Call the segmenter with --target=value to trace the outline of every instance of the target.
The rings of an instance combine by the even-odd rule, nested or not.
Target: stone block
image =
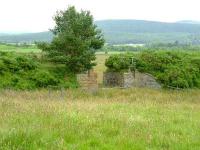
[[[88,92],[92,92],[93,93],[98,91],[97,75],[97,73],[92,70],[89,71],[85,73],[79,74],[77,74],[77,80],[82,89],[88,91]]]
[[[104,72],[103,79],[103,85],[107,87],[121,87],[125,88],[138,87],[158,88],[158,89],[162,87],[161,86],[152,75],[144,73],[143,73],[136,71],[136,72],[132,73],[134,72],[119,73],[121,72]]]

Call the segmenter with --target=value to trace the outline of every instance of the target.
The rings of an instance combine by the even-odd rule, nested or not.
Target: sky
[[[54,23],[52,18],[58,10],[65,10],[69,6],[75,6],[79,10],[90,10],[95,20],[118,19],[129,19],[146,20],[168,22],[174,22],[182,20],[193,20],[200,21],[200,0],[0,0],[0,33],[11,33],[34,32],[39,32],[46,31],[53,27]]]

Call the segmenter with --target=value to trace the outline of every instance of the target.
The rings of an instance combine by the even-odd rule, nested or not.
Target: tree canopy
[[[61,63],[66,65],[67,69],[72,72],[77,73],[91,69],[95,64],[94,62],[95,58],[95,51],[101,48],[104,44],[104,39],[101,31],[97,27],[94,23],[93,17],[89,11],[85,11],[81,10],[80,12],[76,11],[75,7],[71,6],[67,10],[63,11],[59,11],[54,18],[56,25],[52,30],[54,37],[51,43],[39,43],[37,46],[47,53],[47,55],[50,59],[52,61],[57,63]]]

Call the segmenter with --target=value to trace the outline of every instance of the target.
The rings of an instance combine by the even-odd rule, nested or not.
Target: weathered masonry
[[[103,82],[104,86],[109,87],[120,87],[124,88],[139,87],[156,88],[158,89],[162,87],[161,86],[159,83],[157,83],[155,79],[152,75],[144,73],[141,73],[137,71],[133,73],[133,72],[122,73],[118,72],[105,72],[103,78]]]
[[[96,73],[92,70],[88,71],[86,73],[78,74],[77,76],[77,80],[83,90],[86,90],[90,92],[96,92],[98,89],[97,77],[97,73]]]

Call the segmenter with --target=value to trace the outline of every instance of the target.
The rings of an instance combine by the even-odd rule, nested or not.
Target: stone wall
[[[153,88],[157,88],[157,89],[161,88],[161,86],[152,75],[146,73],[142,73],[137,71],[135,73],[135,77],[133,81],[133,86],[136,87],[142,87]]]
[[[134,74],[131,72],[127,72],[129,73],[124,73],[123,78],[124,85],[122,86],[125,88],[129,88],[133,87],[134,80],[135,78],[134,79]]]
[[[125,88],[136,87],[140,87],[157,88],[161,88],[161,85],[157,83],[154,77],[149,74],[143,73],[141,73],[137,71],[134,73],[130,72],[124,73],[110,72],[106,72],[104,73],[103,82],[104,86],[109,87],[121,87]]]
[[[107,87],[122,87],[124,86],[123,79],[123,73],[111,72],[104,72],[103,77],[103,85]]]
[[[77,74],[77,80],[83,90],[86,90],[92,92],[96,92],[98,89],[97,77],[97,73],[96,73],[92,70],[89,71],[85,73],[79,74]]]

